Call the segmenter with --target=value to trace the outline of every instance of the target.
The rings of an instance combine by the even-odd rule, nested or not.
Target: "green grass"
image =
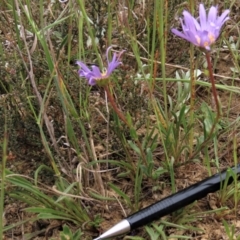
[[[140,209],[204,178],[238,163],[238,133],[240,125],[238,114],[238,100],[240,92],[239,80],[239,34],[237,30],[240,24],[234,19],[235,3],[224,1],[223,9],[231,8],[231,19],[213,48],[212,57],[213,69],[219,72],[215,75],[216,86],[220,98],[222,114],[220,119],[215,123],[216,113],[205,59],[203,53],[183,40],[175,37],[170,33],[170,28],[179,24],[178,18],[184,9],[199,11],[190,0],[184,3],[168,1],[150,1],[146,7],[143,0],[138,5],[132,0],[125,6],[116,1],[67,1],[66,5],[58,2],[39,1],[36,5],[28,0],[3,1],[0,4],[2,11],[0,18],[1,27],[0,64],[0,94],[5,97],[1,101],[1,121],[7,123],[1,128],[2,149],[0,214],[7,218],[5,207],[12,202],[24,203],[25,217],[19,221],[0,225],[0,240],[14,228],[27,225],[29,221],[38,221],[42,219],[58,220],[64,226],[58,230],[60,239],[91,239],[115,222]],[[123,239],[191,239],[194,234],[203,234],[201,227],[204,221],[216,217],[223,234],[231,239],[237,239],[234,234],[238,231],[229,219],[237,221],[237,211],[239,204],[239,184],[233,172],[228,173],[235,178],[232,186],[224,186],[216,195],[216,209],[209,209],[207,199],[203,205],[196,203],[136,231],[134,236],[127,236]],[[105,93],[105,89],[88,86],[86,80],[79,78],[75,61],[80,60],[90,64],[96,64],[103,68],[106,64],[105,50],[112,44],[114,51],[126,50],[122,59],[123,64],[112,75],[109,91],[127,122],[122,120],[112,106],[110,96]],[[29,163],[29,169],[19,170],[16,166],[23,160]],[[29,143],[20,145],[19,138],[22,133]],[[36,236],[27,231],[22,238],[31,239]],[[15,157],[13,161],[8,160],[10,153]],[[206,6],[210,6],[210,1],[205,0]],[[30,151],[33,157],[27,156]]]

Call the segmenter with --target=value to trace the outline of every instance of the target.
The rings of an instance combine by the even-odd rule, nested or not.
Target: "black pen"
[[[184,189],[161,200],[156,203],[149,206],[131,215],[117,224],[111,228],[94,240],[103,240],[118,236],[126,233],[132,230],[147,224],[153,221],[171,213],[180,209],[204,197],[209,193],[214,192],[218,190],[225,184],[229,185],[233,180],[231,173],[229,175],[227,169],[226,171],[221,172],[199,182]],[[233,167],[232,170],[237,176],[240,172],[240,163],[237,167]]]

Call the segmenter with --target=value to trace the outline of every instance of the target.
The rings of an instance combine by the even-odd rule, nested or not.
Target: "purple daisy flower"
[[[109,46],[111,47],[108,47],[106,53],[108,66],[102,73],[98,66],[93,66],[89,67],[84,63],[80,61],[75,62],[82,68],[78,71],[80,77],[85,77],[88,81],[89,85],[96,85],[97,83],[101,84],[101,83],[105,84],[105,81],[104,82],[100,80],[107,80],[110,77],[111,73],[123,62],[120,62],[120,58],[122,54],[125,51],[120,52],[120,54],[116,55],[118,54],[114,53],[111,62],[109,61],[108,56],[109,50],[113,47]]]
[[[203,4],[199,4],[199,22],[187,11],[183,11],[183,19],[180,19],[182,27],[183,33],[175,29],[170,30],[176,35],[187,40],[188,41],[199,47],[205,48],[206,50],[210,50],[210,46],[216,41],[220,34],[220,31],[224,23],[229,19],[228,15],[231,10],[225,10],[220,17],[218,15],[218,11],[217,7],[212,6],[209,11],[207,15]]]

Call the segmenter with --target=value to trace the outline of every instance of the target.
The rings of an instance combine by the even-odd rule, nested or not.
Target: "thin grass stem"
[[[5,116],[4,134],[3,144],[2,151],[3,149],[2,158],[1,176],[1,182],[0,187],[1,185],[0,194],[0,216],[2,220],[1,222],[0,229],[0,240],[4,239],[3,238],[4,219],[4,205],[5,187],[6,170],[7,152],[7,145],[8,141],[7,134],[7,121]],[[6,114],[5,115],[6,117]]]
[[[167,121],[168,119],[168,106],[167,89],[167,85],[165,68],[166,52],[165,37],[166,39],[164,28],[165,30],[164,8],[164,1],[156,1],[157,6],[156,6],[159,11],[159,21],[160,47],[161,53],[160,51],[161,57],[161,70],[163,82],[163,87],[164,103],[164,107],[165,117]],[[160,4],[158,7],[158,2],[160,2]]]
[[[123,114],[119,109],[117,106],[115,101],[111,93],[108,85],[104,86],[104,89],[107,95],[107,97],[113,109],[121,120],[130,128],[131,128],[131,126],[128,122],[124,115]]]
[[[215,83],[212,66],[210,55],[210,52],[206,51],[206,58],[208,66],[209,76],[212,88],[212,92],[215,103],[216,104],[217,114],[210,131],[204,142],[201,145],[190,157],[190,159],[191,159],[195,158],[198,153],[205,147],[208,142],[212,139],[214,131],[221,116],[221,110],[220,105],[218,99],[217,89],[216,88]],[[189,162],[188,160],[187,162]]]
[[[119,109],[117,106],[112,94],[111,93],[111,92],[108,85],[105,85],[104,88],[106,92],[107,96],[108,99],[113,109],[121,120],[127,125],[130,130],[133,128],[133,127],[129,121],[126,118],[123,114]],[[135,140],[139,149],[140,150],[143,161],[147,164],[147,162],[146,157],[141,144],[139,140],[137,134],[134,140]]]
[[[212,92],[216,106],[217,114],[215,122],[217,123],[217,121],[218,121],[221,114],[220,104],[219,104],[217,91],[216,89],[214,77],[213,72],[212,65],[211,61],[210,52],[207,51],[206,54],[206,58],[208,66],[209,76],[212,87]],[[214,129],[216,127],[213,125],[214,128],[212,129],[211,134]]]
[[[191,78],[190,85],[190,124],[191,128],[189,134],[189,145],[190,155],[191,155],[193,151],[194,129],[194,119],[195,101],[195,90],[196,92],[195,85],[196,87],[195,81],[194,68],[195,70],[194,57],[194,48],[192,44],[190,47],[190,80]]]

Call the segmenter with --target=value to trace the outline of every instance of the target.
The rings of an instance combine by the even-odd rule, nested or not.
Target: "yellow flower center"
[[[103,78],[106,76],[107,72],[108,71],[105,71],[101,74]]]
[[[209,41],[205,41],[203,44],[204,47],[208,47],[209,46],[213,43],[215,42],[215,38],[213,34],[210,32],[209,34],[208,32],[208,37]],[[197,34],[195,37],[198,44],[199,46],[201,43],[201,39]]]
[[[215,38],[213,34],[211,33],[209,33],[208,36],[211,43],[215,42]]]
[[[102,77],[100,78],[106,78],[107,73],[107,69],[105,67],[101,73],[101,75]]]

